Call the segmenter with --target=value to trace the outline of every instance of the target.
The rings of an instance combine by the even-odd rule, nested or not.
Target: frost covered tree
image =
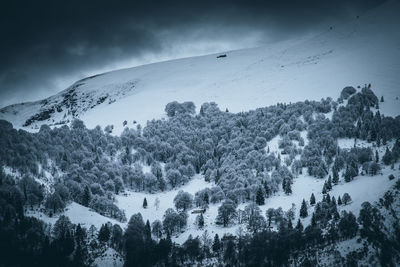
[[[218,214],[216,218],[216,223],[221,224],[225,227],[229,224],[233,222],[233,220],[237,218],[236,205],[232,200],[228,199],[226,199],[218,209]]]
[[[265,228],[266,226],[266,222],[264,218],[261,214],[261,210],[255,203],[251,203],[246,206],[244,211],[245,217],[244,221],[247,223],[247,227],[249,231],[255,233]]]
[[[190,193],[180,190],[174,199],[174,204],[177,210],[181,210],[185,211],[193,206],[193,197]]]
[[[349,194],[348,193],[344,193],[342,199],[343,204],[346,205],[352,200]]]
[[[59,211],[61,211],[65,208],[66,204],[65,203],[57,192],[54,192],[54,193],[48,196],[46,200],[45,205],[46,209],[47,209],[52,212],[53,215]]]
[[[167,209],[164,215],[163,222],[163,227],[165,232],[170,235],[174,233],[178,232],[185,227],[187,223],[187,219],[188,215],[184,212],[178,213],[172,209],[170,208],[168,209]]]
[[[170,184],[172,188],[174,188],[182,182],[182,177],[181,173],[177,170],[171,170],[173,169],[169,170],[168,170],[166,174],[166,178]]]
[[[157,211],[159,209],[160,201],[158,197],[156,197],[154,204],[154,206],[156,209]]]

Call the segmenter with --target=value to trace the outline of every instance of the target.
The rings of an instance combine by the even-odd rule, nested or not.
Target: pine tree
[[[288,177],[288,179],[284,179],[284,181],[286,180],[286,182],[284,184],[284,189],[283,187],[285,194],[287,194],[288,195],[292,193],[291,185],[292,183],[290,179]]]
[[[325,181],[323,186],[322,193],[322,194],[326,194],[327,192],[327,188],[326,181]]]
[[[196,221],[197,225],[199,229],[203,229],[204,225],[204,217],[202,213],[201,213],[197,216]]]
[[[310,199],[310,205],[314,205],[316,201],[315,198],[314,194],[312,192]]]
[[[148,205],[147,200],[145,197],[143,203],[143,208],[146,209]]]
[[[204,199],[203,199],[206,204],[208,205],[209,203],[209,196],[208,192],[205,192],[204,197]]]
[[[384,102],[384,98],[385,97],[381,96],[380,102]]]
[[[316,227],[317,225],[316,218],[315,217],[315,213],[312,213],[311,225],[312,227]]]
[[[330,191],[332,188],[332,179],[330,175],[329,176],[327,182],[327,191]]]
[[[290,230],[294,229],[293,228],[292,222],[290,218],[288,221],[287,229],[288,228]]]
[[[378,163],[379,161],[379,154],[377,150],[376,149],[375,156],[375,162]]]
[[[338,184],[339,180],[339,175],[337,170],[335,169],[337,168],[332,168],[332,173],[333,177],[332,181],[335,185]]]
[[[329,203],[331,202],[331,199],[329,193],[327,193],[326,197],[326,201],[325,199],[326,203],[330,204]]]
[[[83,206],[88,207],[90,203],[91,199],[91,194],[90,190],[88,186],[86,186],[83,193],[82,200],[82,204]]]
[[[342,205],[342,201],[340,196],[339,195],[337,203],[338,205]]]
[[[87,263],[88,256],[88,252],[86,242],[86,233],[79,224],[78,224],[75,231],[75,250],[73,260],[73,266],[87,266],[86,261]]]
[[[308,216],[307,205],[304,199],[303,199],[300,211],[300,217],[304,218]]]
[[[265,204],[265,200],[263,191],[261,187],[258,187],[258,189],[256,195],[256,204],[259,205],[263,205]]]
[[[358,172],[358,170],[354,167],[350,165],[351,166],[347,166],[344,176],[345,180],[345,182],[349,182],[352,181],[355,176],[357,176]]]
[[[145,236],[146,240],[150,241],[151,239],[151,228],[149,220],[147,220],[145,226]]]
[[[103,224],[100,229],[98,235],[98,239],[100,242],[104,242],[104,243],[108,242],[108,241],[110,237],[110,230],[108,226],[106,225],[108,224]]]
[[[212,249],[215,253],[219,252],[221,247],[220,240],[218,234],[216,234],[214,238],[213,244],[212,245]]]
[[[337,204],[336,200],[334,196],[332,196],[331,200],[331,204],[332,206],[336,206]]]
[[[302,224],[300,219],[298,219],[297,223],[295,228],[297,228],[295,229],[299,231],[302,232],[304,228]]]
[[[385,165],[389,165],[392,161],[392,155],[388,147],[386,147],[386,151],[383,157],[382,156],[382,161],[383,161]]]

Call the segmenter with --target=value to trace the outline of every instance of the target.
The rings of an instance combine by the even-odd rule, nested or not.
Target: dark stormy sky
[[[330,1],[326,0],[260,1],[255,0],[231,1],[206,0],[200,1],[170,1],[166,0],[130,1],[105,0],[89,1],[83,0],[53,1],[35,1],[5,0],[0,2],[0,108],[12,103],[36,100],[49,96],[62,90],[78,79],[101,72],[164,60],[257,46],[320,31],[325,27],[353,17],[379,4],[382,0],[359,0],[355,1],[343,0]]]

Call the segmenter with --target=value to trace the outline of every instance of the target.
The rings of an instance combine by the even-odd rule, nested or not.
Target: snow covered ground
[[[348,85],[356,86],[370,83],[377,96],[384,96],[385,102],[380,104],[381,113],[389,115],[398,115],[400,104],[400,92],[398,88],[398,75],[400,68],[400,31],[393,25],[400,25],[400,2],[390,1],[381,6],[348,22],[344,22],[314,36],[272,44],[257,48],[226,52],[227,58],[216,58],[217,54],[182,59],[152,64],[106,73],[79,81],[64,91],[43,101],[13,105],[0,110],[0,119],[7,119],[19,128],[32,116],[46,110],[53,110],[49,118],[42,121],[35,121],[25,129],[37,130],[42,123],[55,124],[72,118],[73,113],[85,122],[88,127],[114,125],[114,133],[119,134],[123,129],[122,122],[127,119],[129,127],[134,127],[133,119],[144,125],[147,120],[164,117],[164,106],[170,101],[194,101],[198,109],[203,102],[214,101],[223,109],[228,108],[232,113],[275,104],[279,102],[293,102],[307,99],[318,100],[329,96],[335,99],[339,96],[341,89]],[[71,104],[68,109],[66,102]]]
[[[70,219],[72,223],[76,224],[80,223],[83,227],[89,228],[92,224],[98,229],[100,229],[101,225],[110,222],[114,224],[120,224],[122,228],[125,225],[115,220],[101,215],[75,202],[73,202],[67,206],[63,214]],[[26,215],[29,216],[35,217],[42,220],[46,223],[53,224],[56,222],[60,215],[60,214],[50,217],[44,213],[39,211],[35,211],[27,210]]]
[[[118,195],[116,198],[118,207],[125,211],[127,218],[129,219],[131,215],[140,212],[144,220],[150,220],[150,222],[157,220],[162,220],[165,212],[168,208],[175,208],[173,201],[179,190],[182,190],[189,193],[193,195],[198,191],[202,189],[207,187],[211,188],[215,184],[205,182],[201,175],[196,175],[191,181],[179,188],[169,191],[159,193],[155,194],[151,194],[142,192],[133,192],[129,191],[126,195]],[[148,208],[144,209],[142,206],[144,198],[146,198],[148,204]],[[159,199],[159,205],[158,209],[154,206],[157,198]]]

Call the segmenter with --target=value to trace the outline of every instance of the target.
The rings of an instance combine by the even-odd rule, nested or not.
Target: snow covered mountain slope
[[[331,29],[317,35],[256,48],[227,52],[225,57],[218,58],[216,54],[163,62],[110,72],[83,79],[58,94],[41,101],[11,105],[0,110],[0,118],[12,122],[15,127],[31,130],[39,129],[41,124],[57,125],[66,124],[74,117],[82,119],[88,127],[114,125],[114,133],[119,134],[123,129],[122,121],[127,120],[131,128],[134,120],[143,125],[147,120],[164,117],[164,108],[167,103],[173,101],[193,101],[198,109],[203,102],[215,101],[222,109],[228,108],[232,113],[283,102],[293,102],[307,99],[316,100],[329,96],[334,98],[338,97],[338,89],[349,85],[356,86],[371,83],[378,97],[384,95],[385,101],[381,106],[381,113],[393,116],[399,113],[400,100],[396,99],[400,94],[398,75],[400,71],[400,20],[399,16],[400,4],[397,0],[384,4],[366,14],[361,14],[352,21],[339,25],[332,25]]]

